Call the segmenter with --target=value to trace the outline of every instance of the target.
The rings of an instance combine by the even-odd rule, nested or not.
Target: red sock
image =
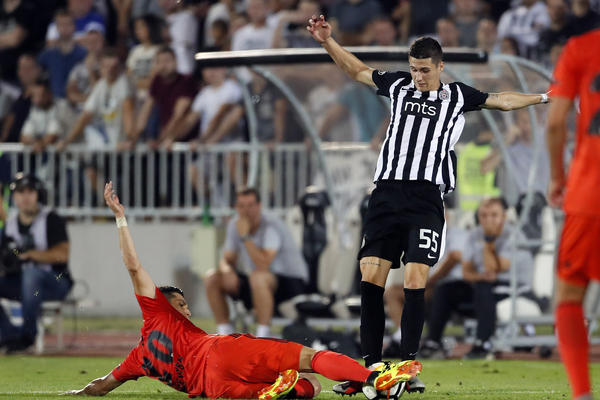
[[[296,393],[294,398],[307,398],[309,399],[314,397],[314,388],[311,382],[304,378],[299,378],[294,388]]]
[[[589,347],[588,339],[584,321],[582,304],[578,303],[571,303],[563,302],[558,305],[555,312],[559,351],[568,376],[574,398],[585,394],[590,393],[590,383],[588,359]]]
[[[371,373],[373,372],[349,357],[342,354],[330,351],[319,351],[314,356],[312,360],[311,366],[314,371],[329,379],[339,381],[350,380],[352,381],[365,382]]]

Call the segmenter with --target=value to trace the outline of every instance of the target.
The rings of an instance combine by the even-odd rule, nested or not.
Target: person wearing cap
[[[31,346],[34,342],[37,332],[37,322],[43,301],[64,299],[72,286],[72,281],[67,264],[69,255],[69,241],[65,221],[52,210],[42,204],[45,194],[42,182],[33,175],[26,175],[18,173],[10,186],[15,208],[8,216],[0,240],[3,247],[12,242],[16,245],[19,269],[0,275],[0,298],[7,298],[20,301],[22,306],[23,325],[19,326],[11,324],[2,307],[0,307],[0,348],[5,348],[8,352],[23,350]]]
[[[74,36],[75,28],[75,22],[73,16],[66,10],[60,10],[56,12],[54,20],[59,34],[57,39],[52,46],[48,46],[39,56],[39,63],[47,73],[49,78],[53,95],[57,98],[66,98],[66,86],[69,75],[71,71],[77,64],[85,59],[87,53],[86,49],[77,43]]]

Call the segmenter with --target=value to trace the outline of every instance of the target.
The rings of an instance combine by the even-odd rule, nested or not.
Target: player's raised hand
[[[322,43],[326,41],[331,35],[331,26],[326,21],[324,16],[322,14],[317,18],[314,14],[308,22],[307,30],[310,32],[312,36],[317,42]]]
[[[124,216],[124,208],[114,190],[112,180],[105,185],[104,196],[105,201],[109,208],[112,210],[116,217],[120,217]]]

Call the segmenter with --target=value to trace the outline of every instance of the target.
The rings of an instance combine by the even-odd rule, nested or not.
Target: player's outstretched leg
[[[418,361],[410,360],[404,361],[400,363],[383,363],[377,366],[375,370],[371,370],[361,365],[356,361],[344,355],[330,351],[319,351],[312,356],[311,365],[311,369],[329,379],[340,381],[346,380],[357,383],[353,385],[353,389],[356,385],[358,390],[353,393],[346,393],[334,389],[335,392],[341,394],[354,394],[362,389],[363,383],[373,387],[377,390],[386,390],[393,386],[400,381],[406,381],[414,377],[420,373],[422,367]]]
[[[285,371],[281,373],[275,382],[271,385],[266,387],[258,392],[258,396],[259,400],[273,400],[281,397],[285,395],[291,391],[297,383],[299,376],[299,372],[295,370],[290,369]]]

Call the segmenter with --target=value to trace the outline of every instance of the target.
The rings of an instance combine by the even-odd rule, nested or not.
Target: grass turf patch
[[[570,398],[570,392],[561,364],[552,362],[495,361],[425,361],[421,377],[428,387],[423,395],[405,395],[404,398],[415,400],[456,399],[517,400],[549,400]],[[123,359],[102,357],[87,358],[79,357],[53,357],[7,356],[0,358],[0,400],[33,399],[49,399],[64,400],[60,393],[67,390],[81,388],[93,379],[105,375]],[[177,392],[154,379],[142,378],[135,382],[127,382],[108,395],[106,399],[185,399],[187,395]],[[341,399],[331,391],[333,381],[322,378],[323,391],[317,399],[326,400]],[[600,376],[600,364],[594,364],[591,376]],[[596,392],[600,391],[600,382],[596,382]],[[357,399],[364,399],[363,395],[358,395]]]

